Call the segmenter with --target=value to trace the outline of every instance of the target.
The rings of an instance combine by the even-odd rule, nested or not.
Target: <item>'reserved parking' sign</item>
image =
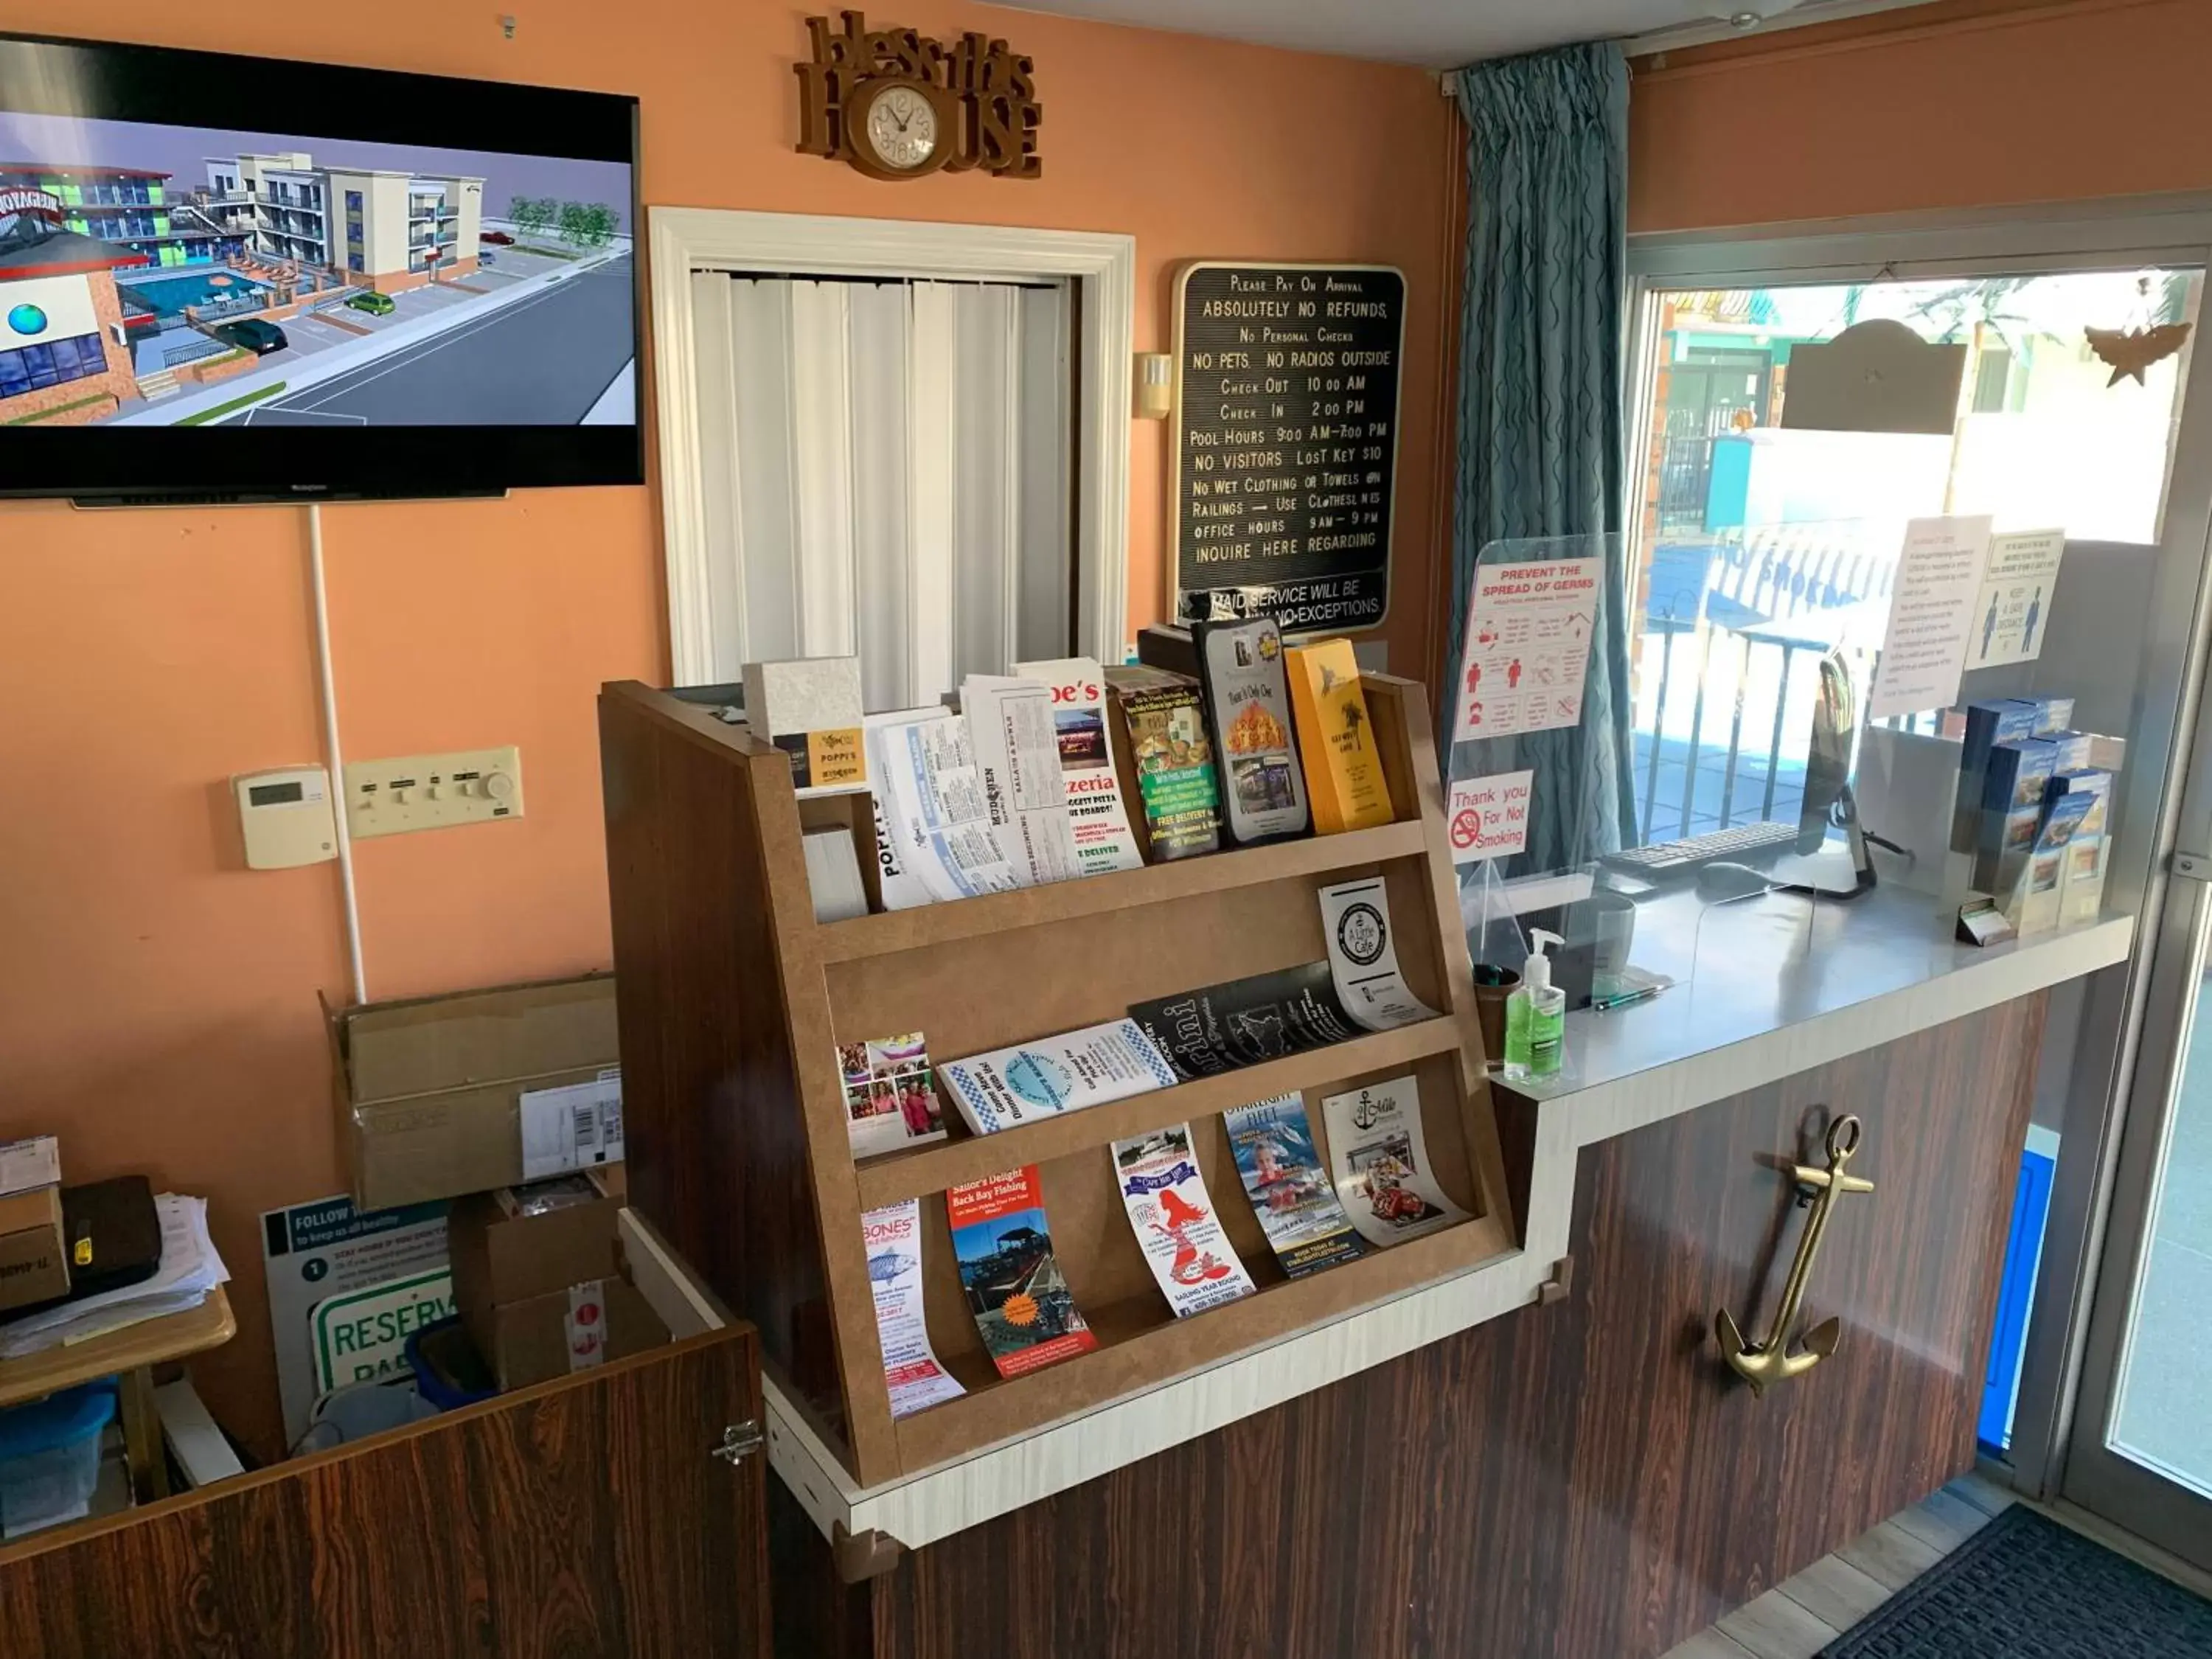
[[[335,1296],[316,1305],[309,1318],[318,1395],[355,1382],[376,1380],[405,1370],[404,1346],[409,1334],[455,1312],[450,1272],[441,1268],[395,1279]]]

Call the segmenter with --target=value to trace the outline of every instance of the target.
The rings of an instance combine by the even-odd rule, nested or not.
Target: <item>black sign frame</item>
[[[1401,416],[1406,276],[1397,266],[1198,260],[1177,270],[1174,291],[1175,416],[1169,487],[1170,603],[1174,621],[1271,613],[1290,635],[1364,631],[1381,627],[1389,617],[1390,551]],[[1211,301],[1229,301],[1223,316],[1204,317],[1200,309]],[[1315,538],[1358,544],[1314,549]],[[1193,398],[1205,418],[1193,420]]]

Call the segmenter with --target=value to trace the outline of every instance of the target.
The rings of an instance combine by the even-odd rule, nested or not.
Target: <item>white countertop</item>
[[[1580,1012],[1567,1017],[1568,1070],[1559,1079],[1513,1087],[1539,1103],[1522,1249],[958,1461],[873,1488],[859,1488],[770,1379],[765,1383],[770,1463],[825,1535],[878,1531],[912,1549],[1035,1502],[1468,1328],[1534,1301],[1568,1247],[1577,1170],[1582,1147],[2113,965],[2128,957],[2136,929],[2125,915],[1986,949],[1952,943],[1952,927],[1928,896],[1881,887],[1849,902],[1774,894],[1713,908],[1680,890],[1640,905],[1630,963],[1674,975],[1678,984],[1648,1002],[1605,1013]],[[639,1285],[678,1335],[721,1323],[720,1311],[637,1217],[623,1214]]]

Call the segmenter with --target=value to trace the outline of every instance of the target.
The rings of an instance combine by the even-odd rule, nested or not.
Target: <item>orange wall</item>
[[[224,1420],[266,1448],[275,1440],[274,1385],[255,1229],[259,1211],[341,1188],[315,994],[344,989],[335,867],[245,872],[224,781],[230,773],[319,758],[302,514],[282,509],[76,513],[62,506],[0,506],[0,1136],[58,1131],[71,1179],[143,1169],[160,1183],[209,1195],[241,1318],[240,1338],[197,1370]],[[1140,260],[1137,346],[1167,348],[1166,270],[1192,257],[1366,260],[1403,265],[1411,291],[1397,518],[1392,663],[1417,674],[1427,646],[1444,214],[1453,138],[1433,82],[1417,73],[930,0],[884,14],[941,36],[988,28],[1035,56],[1044,111],[1040,183],[951,176],[890,185],[793,152],[802,9],[751,0],[514,1],[519,38],[502,40],[496,14],[430,0],[283,10],[204,7],[194,21],[161,0],[9,0],[0,27],[623,91],[641,95],[647,203],[1024,224],[1133,233]],[[528,493],[503,502],[333,507],[325,515],[345,750],[357,758],[515,741],[525,751],[526,820],[369,842],[357,860],[372,994],[417,994],[605,965],[609,957],[592,698],[602,679],[665,674],[660,555],[650,489]],[[1158,613],[1164,427],[1133,426],[1131,628]]]
[[[2191,0],[1948,0],[1944,3],[1638,64],[1631,105],[1631,228],[1656,231],[1896,211],[2212,188],[2212,123],[2204,118],[2204,86],[2212,71],[2212,3]]]

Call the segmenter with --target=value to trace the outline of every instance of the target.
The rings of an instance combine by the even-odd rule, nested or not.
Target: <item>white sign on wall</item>
[[[0,282],[0,350],[100,332],[100,324],[94,305],[90,280],[82,274]]]

